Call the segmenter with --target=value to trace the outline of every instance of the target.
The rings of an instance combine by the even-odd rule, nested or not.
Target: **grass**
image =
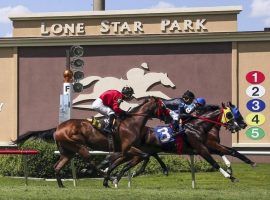
[[[24,179],[16,179],[8,177],[0,177],[0,199],[55,199],[59,200],[64,199],[70,199],[74,200],[81,199],[100,199],[104,200],[109,199],[114,199],[123,200],[132,199],[136,200],[143,199],[163,200],[182,199],[197,199],[195,200],[205,199],[209,200],[214,199],[227,200],[238,199],[252,200],[255,199],[270,199],[270,164],[259,164],[257,168],[253,169],[250,166],[242,164],[234,164],[234,175],[241,181],[236,183],[232,183],[218,172],[196,173],[196,189],[191,188],[191,173],[171,173],[168,177],[161,175],[142,176],[133,179],[131,188],[127,188],[127,179],[120,180],[119,189],[109,188],[107,189],[102,187],[102,180],[96,179],[83,179],[78,181],[78,186],[74,189],[72,181],[67,181],[63,183],[67,186],[63,189],[58,189],[56,182],[50,182],[42,180],[30,180],[28,186],[24,186]]]

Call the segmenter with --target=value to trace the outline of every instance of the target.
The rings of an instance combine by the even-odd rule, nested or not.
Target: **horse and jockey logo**
[[[174,88],[176,86],[168,77],[167,73],[157,72],[146,72],[146,70],[149,70],[147,63],[142,63],[140,67],[131,68],[126,74],[127,79],[112,77],[108,77],[90,76],[86,77],[80,81],[84,87],[88,87],[94,84],[93,88],[93,92],[89,94],[79,94],[73,101],[73,108],[80,108],[91,109],[91,106],[83,104],[83,103],[97,99],[101,93],[111,89],[116,89],[120,91],[123,87],[127,85],[132,87],[134,91],[134,97],[137,99],[144,97],[153,96],[165,99],[171,99],[167,95],[160,91],[153,91],[152,88],[155,85],[160,84],[166,87]],[[126,110],[133,107],[137,106],[137,104],[128,103],[124,101],[121,105],[122,109]]]

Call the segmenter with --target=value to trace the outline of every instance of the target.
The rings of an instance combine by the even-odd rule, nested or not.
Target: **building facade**
[[[208,103],[215,104],[231,101],[238,106],[249,126],[245,130],[233,135],[222,129],[221,140],[225,145],[252,151],[268,151],[270,147],[270,138],[268,120],[270,114],[268,97],[270,81],[269,73],[270,53],[270,32],[237,32],[237,16],[242,9],[240,5],[228,7],[210,7],[160,10],[114,11],[103,11],[64,13],[43,13],[20,16],[10,16],[13,23],[13,38],[0,38],[0,90],[0,119],[2,123],[0,130],[0,141],[3,146],[8,145],[10,140],[15,139],[18,135],[30,130],[42,130],[57,126],[59,114],[59,96],[62,92],[63,78],[63,73],[66,67],[66,50],[73,45],[81,45],[85,52],[83,58],[85,62],[83,69],[85,76],[83,80],[84,90],[80,93],[74,93],[72,98],[73,102],[72,118],[85,118],[96,113],[89,111],[89,105],[103,90],[113,88],[119,89],[124,85],[131,85],[135,90],[135,96],[138,100],[145,96],[152,95],[168,99],[178,97],[187,89],[194,91],[197,97],[205,97]],[[155,121],[148,123],[153,126],[160,122]]]

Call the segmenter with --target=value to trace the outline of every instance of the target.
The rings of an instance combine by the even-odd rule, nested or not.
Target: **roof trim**
[[[109,18],[123,16],[129,17],[136,16],[162,16],[183,15],[187,15],[187,14],[191,15],[214,14],[227,14],[231,13],[236,14],[240,13],[242,10],[242,6],[223,6],[221,7],[195,7],[185,8],[187,7],[179,8],[155,9],[151,9],[129,10],[117,10],[95,11],[90,11],[68,12],[60,12],[38,13],[34,13],[19,15],[13,15],[8,17],[13,21],[23,20],[58,19],[68,19],[81,18],[79,19],[86,18],[100,18],[104,17]]]
[[[28,37],[6,38],[0,38],[0,47],[9,47],[32,46],[58,46],[81,45],[110,45],[133,44],[153,44],[186,43],[194,43],[217,42],[226,42],[257,41],[270,41],[270,32],[262,32],[264,31],[256,32],[251,31],[249,32],[235,32],[213,33],[201,33],[179,34],[170,35],[166,34],[141,35],[131,36],[128,35],[124,36],[84,36],[62,37]]]

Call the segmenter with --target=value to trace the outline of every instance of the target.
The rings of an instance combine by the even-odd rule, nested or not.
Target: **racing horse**
[[[220,156],[223,160],[225,164],[227,167],[226,171],[231,174],[232,174],[232,170],[230,161],[227,159],[225,155],[228,155],[236,157],[248,164],[249,164],[253,167],[256,167],[256,163],[255,163],[251,161],[245,156],[241,154],[234,149],[220,144],[220,140],[219,133],[221,126],[218,125],[220,124],[216,124],[208,133],[207,140],[205,144],[211,153],[212,154],[216,154]],[[227,105],[231,110],[234,118],[237,125],[235,128],[236,129],[235,131],[238,131],[241,129],[245,129],[247,126],[242,116],[237,107],[230,102],[229,101]],[[166,166],[163,162],[158,156],[157,154],[152,155],[154,156],[161,166],[163,170],[163,173],[167,175],[168,171]],[[144,171],[149,161],[149,159],[145,159],[143,164],[141,168],[136,172],[134,172],[134,176],[136,176]],[[200,115],[201,111],[201,110],[197,111],[196,110],[196,115]],[[234,130],[231,130],[233,134]],[[239,126],[239,128],[236,127]]]
[[[212,167],[220,171],[224,176],[224,177],[229,178],[233,182],[238,180],[232,176],[232,173],[228,172],[221,168],[217,162],[213,158],[210,154],[217,154],[221,156],[228,155],[234,156],[248,164],[250,164],[253,168],[256,164],[245,156],[241,154],[234,149],[220,144],[219,133],[221,126],[225,126],[229,130],[232,132],[239,131],[242,127],[243,129],[247,126],[243,119],[243,118],[238,109],[233,105],[230,102],[227,107],[223,103],[221,108],[218,106],[207,106],[202,110],[200,110],[200,114],[197,114],[186,121],[185,127],[186,127],[185,133],[185,137],[184,148],[183,154],[197,154],[204,158]],[[177,153],[177,148],[174,142],[169,145],[162,145],[154,133],[152,128],[146,127],[143,129],[144,135],[144,142],[141,147],[138,148],[149,155],[155,155],[159,152]],[[124,173],[137,164],[142,161],[143,157],[134,156],[123,168],[119,173],[113,184],[117,185]],[[117,155],[113,155],[116,157],[113,159],[117,159]],[[147,163],[148,159],[144,162]],[[142,165],[146,167],[146,164]]]
[[[44,139],[54,139],[60,152],[60,158],[54,166],[55,173],[57,181],[59,187],[64,187],[60,175],[61,169],[74,157],[76,153],[83,157],[89,164],[89,166],[98,171],[101,175],[105,176],[106,174],[100,170],[91,162],[89,148],[94,150],[109,151],[108,138],[107,134],[93,127],[89,121],[85,119],[71,119],[62,123],[56,128],[43,131],[36,131],[28,132],[18,137],[18,139],[13,142],[18,143],[24,141],[32,137]],[[137,156],[148,156],[138,149],[137,149],[132,146],[137,146],[138,141],[142,141],[141,134],[142,130],[145,126],[147,120],[153,117],[158,117],[158,113],[162,112],[161,100],[154,97],[150,97],[141,104],[131,110],[125,119],[116,122],[117,130],[114,135],[115,145],[115,150],[121,152],[122,156],[128,157],[130,152]],[[132,149],[132,151],[128,150]]]

